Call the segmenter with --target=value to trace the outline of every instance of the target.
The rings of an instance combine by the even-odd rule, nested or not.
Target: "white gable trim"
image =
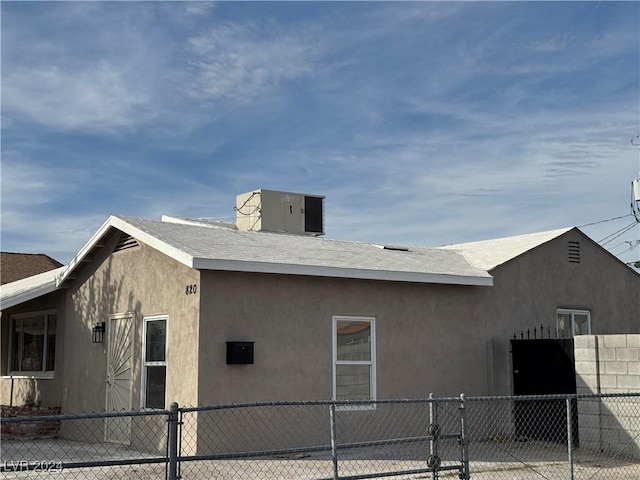
[[[62,284],[76,268],[89,254],[97,245],[102,238],[108,233],[110,229],[114,228],[130,235],[136,239],[163,253],[181,263],[185,264],[186,266],[193,267],[193,258],[184,252],[161,241],[155,237],[133,226],[127,222],[117,217],[112,215],[105,222],[64,269],[57,282],[58,286]]]

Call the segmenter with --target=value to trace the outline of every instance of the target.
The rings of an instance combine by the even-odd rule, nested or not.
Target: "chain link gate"
[[[460,433],[443,433],[438,422],[438,403],[434,401],[434,395],[430,394],[429,412],[430,420],[429,429],[428,429],[430,452],[426,463],[432,474],[432,480],[438,480],[440,477],[440,472],[445,472],[458,470],[460,480],[469,480],[468,438],[466,432],[466,415],[464,399],[464,395],[460,395],[460,404],[458,408],[460,416]],[[456,440],[460,450],[460,465],[442,466],[442,460],[439,455],[439,442],[447,439],[452,439]]]
[[[371,402],[333,402],[329,401],[307,402],[279,402],[224,406],[179,408],[173,403],[169,411],[178,413],[173,419],[175,426],[169,428],[169,439],[177,439],[176,456],[169,460],[168,480],[184,478],[201,475],[205,469],[210,476],[212,465],[205,468],[202,462],[259,461],[267,464],[275,459],[307,458],[313,455],[330,460],[330,468],[318,466],[308,460],[306,471],[298,477],[319,480],[349,480],[427,474],[434,480],[457,471],[460,480],[469,480],[469,456],[465,397],[449,398],[435,398],[432,393],[428,399],[408,400],[382,400]],[[265,434],[258,424],[270,417],[270,440],[278,436],[278,423],[274,418],[283,411],[289,423],[296,423],[297,414],[293,410],[301,407],[316,410],[315,414],[309,410],[305,413],[317,423],[322,423],[323,416],[328,427],[329,443],[312,442],[307,446],[297,447],[284,444],[278,447],[268,443],[261,444],[256,438]],[[405,422],[423,425],[412,435],[395,435],[394,426],[402,410],[413,410]],[[399,458],[408,454],[413,460],[409,462],[393,462],[394,467],[385,471],[385,465],[376,457],[383,457],[387,449]],[[378,418],[358,432],[352,423],[354,413]],[[192,429],[196,424],[198,429],[197,443],[218,445],[208,452],[206,446],[199,449],[191,439],[196,435]],[[228,446],[233,443],[257,445],[255,449],[240,446],[236,450]],[[428,405],[428,425],[425,418],[420,419],[419,411]],[[370,458],[363,453],[375,448],[377,452]],[[225,471],[222,476],[234,475],[234,472]],[[245,437],[239,430],[250,430]],[[189,449],[192,453],[184,454],[183,448]],[[409,451],[418,453],[416,457],[409,455]],[[370,432],[378,430],[372,437]],[[399,468],[406,465],[413,468]],[[446,449],[444,457],[440,453]]]
[[[388,400],[369,402],[278,402],[179,408],[175,403],[167,410],[51,415],[38,417],[3,417],[0,422],[2,432],[0,472],[7,480],[39,478],[45,470],[62,480],[77,480],[81,478],[143,480],[212,478],[217,479],[241,479],[352,480],[368,478],[494,480],[534,480],[540,478],[571,480],[610,480],[622,478],[640,478],[640,393],[490,397],[465,397]],[[565,404],[566,440],[558,442],[544,436],[522,436],[515,419],[516,404],[526,402],[529,422],[541,423],[541,429],[555,429],[556,421],[547,414],[550,399]],[[104,420],[129,416],[134,428],[128,446],[104,442]],[[57,422],[56,433],[39,439],[32,436]],[[579,412],[577,430],[573,422],[575,404]],[[579,447],[572,439],[580,431]]]

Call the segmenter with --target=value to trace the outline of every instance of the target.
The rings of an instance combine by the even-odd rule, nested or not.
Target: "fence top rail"
[[[396,399],[362,400],[340,400],[342,401],[331,400],[284,401],[256,402],[239,403],[205,406],[179,407],[180,412],[191,412],[240,408],[252,408],[278,406],[360,406],[392,404],[425,404],[439,402],[439,403],[452,402],[459,402],[460,398],[456,397],[447,398],[444,397],[440,398],[430,398]]]
[[[615,398],[640,398],[640,392],[621,393],[609,393],[573,394],[559,394],[537,395],[498,396],[465,396],[464,401],[474,401],[478,402],[485,401],[531,401],[554,400],[559,400],[574,399],[581,400]]]
[[[128,411],[102,412],[78,413],[47,415],[17,416],[9,416],[0,418],[0,424],[9,423],[38,422],[65,420],[76,420],[98,418],[129,417],[152,416],[168,416],[170,411],[164,410],[157,410]]]
[[[640,398],[640,392],[631,392],[629,393],[589,394],[565,394],[543,395],[501,396],[479,396],[441,397],[394,399],[364,400],[353,401],[346,400],[342,401],[328,400],[286,401],[254,402],[202,406],[180,407],[179,411],[183,413],[244,408],[276,407],[291,406],[356,406],[402,404],[456,403],[462,401],[471,401],[475,402],[486,401],[535,401],[550,400],[583,399],[624,398]]]
[[[519,396],[479,396],[441,397],[394,399],[366,400],[351,401],[347,400],[342,401],[328,400],[253,402],[204,406],[181,407],[177,410],[182,413],[248,408],[295,406],[347,406],[414,404],[437,404],[462,402],[513,401],[574,400],[580,400],[616,398],[629,398],[640,399],[640,392],[629,392],[627,393],[588,394],[523,395]],[[97,418],[158,416],[169,416],[171,411],[165,410],[148,409],[148,410],[107,412],[74,413],[49,415],[19,416],[8,416],[0,418],[0,423],[40,422],[46,421],[73,420]]]

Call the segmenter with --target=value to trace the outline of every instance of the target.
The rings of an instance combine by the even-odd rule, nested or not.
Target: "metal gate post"
[[[433,393],[429,393],[429,398],[430,400],[429,405],[430,427],[429,435],[431,436],[430,443],[430,458],[438,458],[438,415],[437,410],[438,406],[434,399],[435,397]],[[432,480],[438,480],[438,471],[434,468],[432,471]]]
[[[573,448],[572,413],[572,399],[569,397],[566,398],[567,432],[568,458],[570,475],[570,480],[574,480],[574,471],[573,452]]]
[[[175,401],[170,404],[168,423],[169,423],[168,434],[168,461],[169,465],[168,470],[168,480],[177,480],[178,478],[178,426],[178,405]]]
[[[339,480],[338,465],[337,440],[336,431],[335,405],[333,402],[330,406],[330,421],[331,443],[331,449],[333,468],[333,480]]]
[[[468,437],[466,413],[465,398],[464,394],[460,394],[460,399],[459,411],[460,419],[460,424],[461,428],[460,437],[461,461],[461,474],[460,478],[463,480],[470,480],[469,463],[469,458],[468,445],[469,441]]]

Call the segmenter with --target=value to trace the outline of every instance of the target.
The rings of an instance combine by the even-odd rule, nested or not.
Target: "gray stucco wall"
[[[141,243],[139,247],[112,253],[115,237],[108,239],[105,248],[95,254],[92,262],[80,272],[67,291],[67,306],[65,318],[67,329],[65,340],[66,353],[64,362],[65,378],[62,406],[64,412],[95,411],[104,411],[106,395],[105,385],[107,354],[107,338],[103,344],[91,344],[91,329],[97,322],[108,321],[110,315],[132,313],[134,323],[133,354],[132,405],[134,409],[140,408],[142,329],[143,317],[153,315],[168,315],[167,399],[189,405],[196,401],[197,354],[193,347],[198,337],[199,294],[185,295],[185,285],[198,284],[199,272],[177,262]]]
[[[372,316],[376,318],[377,358],[377,398],[420,397],[432,392],[442,395],[512,394],[510,340],[516,332],[543,326],[555,335],[556,308],[586,309],[590,311],[593,333],[640,333],[640,277],[575,229],[566,234],[494,269],[494,287],[450,286],[240,273],[202,272],[202,311],[200,342],[199,404],[268,400],[325,399],[332,396],[332,315]],[[246,366],[225,365],[225,342],[231,340],[255,341],[255,364]],[[581,254],[580,263],[569,263],[566,243],[571,240],[580,242]]]
[[[377,398],[423,397],[432,392],[442,395],[458,394],[463,390],[475,394],[486,393],[486,364],[479,360],[486,357],[486,345],[476,336],[476,309],[482,290],[489,287],[451,286],[261,274],[214,272],[202,272],[202,311],[200,342],[199,403],[204,404],[273,400],[331,399],[332,395],[332,315],[375,316],[376,328]],[[255,363],[251,365],[225,365],[225,341],[255,341]]]
[[[555,338],[556,308],[590,310],[592,334],[640,333],[640,277],[575,229],[490,271],[494,278],[494,288],[484,289],[479,318],[487,340],[491,345],[487,362],[489,366],[491,394],[502,395],[512,395],[512,381],[509,339],[523,331],[544,326],[546,338],[548,327]],[[579,241],[581,250],[580,263],[568,263],[567,241]]]

